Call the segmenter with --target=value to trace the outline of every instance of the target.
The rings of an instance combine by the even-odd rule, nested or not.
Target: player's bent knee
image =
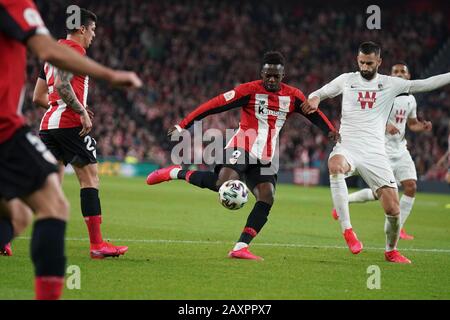
[[[415,181],[411,181],[404,184],[404,192],[407,196],[414,197],[415,194],[417,190],[417,185]]]
[[[385,203],[384,207],[386,215],[394,216],[399,215],[400,211],[400,209],[399,202],[393,199],[387,203]]]
[[[334,161],[330,160],[328,166],[330,175],[331,174],[344,174],[346,171],[346,167],[339,161]]]
[[[264,202],[270,205],[273,205],[274,201],[274,199],[273,195],[263,195],[265,196],[261,196],[256,199],[258,201]]]
[[[256,197],[256,201],[261,201],[266,203],[270,205],[273,205],[274,201],[274,189],[272,185],[273,184],[263,184],[255,187],[254,193]]]

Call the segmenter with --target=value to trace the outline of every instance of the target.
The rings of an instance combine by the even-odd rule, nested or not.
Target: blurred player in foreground
[[[133,73],[109,69],[90,60],[57,43],[49,34],[33,2],[28,0],[0,0],[0,69],[3,73],[0,79],[0,248],[3,248],[31,222],[30,213],[34,212],[36,216],[31,241],[31,256],[34,266],[36,299],[57,299],[61,296],[64,282],[65,264],[64,242],[66,225],[69,215],[69,205],[63,193],[57,174],[56,160],[37,136],[32,135],[26,126],[21,111],[24,90],[27,47],[42,60],[47,61],[59,68],[79,74],[86,74],[95,78],[105,80],[115,85],[138,87],[142,85],[140,79]]]

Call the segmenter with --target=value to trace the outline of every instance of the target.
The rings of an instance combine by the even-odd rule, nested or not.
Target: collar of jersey
[[[360,72],[358,72],[360,79],[364,82],[371,83],[377,81],[379,77],[379,73],[377,72],[374,78],[370,80],[368,80],[363,77],[362,76]]]

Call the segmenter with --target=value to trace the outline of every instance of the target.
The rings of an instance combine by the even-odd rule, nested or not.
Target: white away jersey
[[[320,89],[310,94],[310,98],[317,95],[321,100],[334,97],[342,93],[342,110],[340,130],[342,145],[352,150],[357,150],[361,153],[381,153],[385,154],[385,129],[388,118],[396,96],[403,93],[408,93],[412,82],[399,78],[378,74],[371,80],[367,80],[362,77],[359,72],[355,72],[341,75]]]
[[[386,132],[385,136],[386,150],[389,157],[392,158],[402,154],[402,153],[407,151],[406,146],[407,146],[407,142],[405,138],[406,126],[408,119],[412,119],[417,118],[417,106],[416,99],[411,95],[406,94],[402,94],[395,98],[394,103],[388,122],[396,127],[400,132],[394,135],[392,135]]]

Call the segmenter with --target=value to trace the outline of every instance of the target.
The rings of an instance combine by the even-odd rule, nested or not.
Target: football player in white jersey
[[[392,108],[386,128],[385,139],[385,148],[397,183],[403,187],[404,193],[400,200],[400,222],[401,226],[400,235],[400,239],[411,240],[415,238],[411,235],[408,235],[403,227],[412,209],[414,203],[417,186],[417,175],[415,165],[407,148],[407,142],[405,138],[406,124],[412,132],[420,132],[431,131],[433,124],[429,121],[418,121],[417,116],[417,107],[416,100],[413,95],[403,93],[396,97]],[[376,194],[369,188],[349,194],[349,203],[370,201],[378,199]],[[401,62],[393,65],[391,71],[391,75],[409,80],[411,76],[408,67],[406,63]],[[338,217],[336,210],[333,208],[333,216],[337,221]]]
[[[354,233],[350,221],[348,199],[348,191],[345,178],[358,173],[377,196],[386,214],[385,224],[386,244],[385,259],[390,262],[401,263],[411,263],[411,261],[399,253],[397,246],[400,230],[400,211],[397,184],[386,153],[384,140],[386,125],[395,98],[400,94],[432,91],[450,83],[450,72],[421,80],[410,80],[379,74],[378,70],[382,61],[380,54],[382,49],[374,42],[364,42],[359,47],[357,59],[360,71],[342,74],[320,89],[310,94],[308,100],[301,105],[304,113],[316,112],[320,102],[328,98],[332,98],[342,94],[342,111],[340,132],[341,138],[341,143],[337,143],[329,157],[328,165],[330,176],[330,187],[334,206],[337,212],[344,237],[352,253],[357,254],[362,250],[363,246]]]

